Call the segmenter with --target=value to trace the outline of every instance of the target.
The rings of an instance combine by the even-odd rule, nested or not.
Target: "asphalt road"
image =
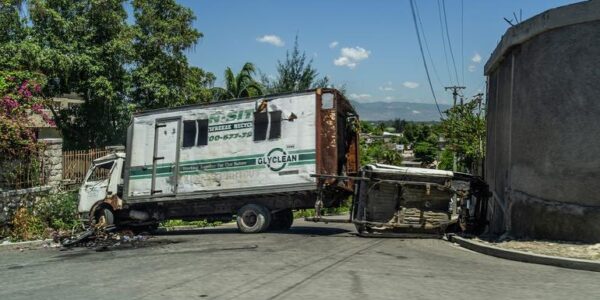
[[[465,250],[443,240],[429,239],[381,239],[355,237],[353,226],[346,224],[314,224],[297,220],[293,228],[286,233],[240,234],[233,226],[161,235],[140,243],[137,248],[122,246],[103,252],[80,248],[67,251],[39,248],[24,251],[0,249],[0,299],[290,299],[586,299],[600,299],[600,273],[515,262],[487,256]]]

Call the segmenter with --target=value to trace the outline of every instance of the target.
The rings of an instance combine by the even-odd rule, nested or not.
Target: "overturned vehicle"
[[[449,231],[471,233],[479,233],[486,225],[485,219],[487,206],[488,188],[484,181],[479,177],[467,174],[448,171],[420,168],[402,167],[380,164],[371,164],[361,168],[358,177],[342,176],[316,175],[314,176],[342,182],[349,181],[355,182],[355,189],[352,199],[351,214],[348,222],[354,223],[360,235],[391,235],[398,234],[416,236],[442,235]],[[306,218],[313,221],[335,222],[340,220],[329,219],[318,214],[315,218]]]

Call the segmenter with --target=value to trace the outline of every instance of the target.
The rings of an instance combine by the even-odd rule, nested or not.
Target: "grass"
[[[172,228],[180,226],[193,227],[199,228],[210,227],[220,226],[223,223],[219,221],[210,222],[206,220],[201,220],[187,221],[176,219],[172,220],[169,220],[161,222],[159,226],[167,228]]]
[[[349,197],[348,199],[344,200],[340,206],[339,207],[335,207],[327,208],[322,209],[322,215],[339,215],[347,213],[351,210],[350,209],[351,201]],[[304,210],[300,210],[294,211],[294,218],[297,219],[297,218],[312,217],[316,215],[315,210],[316,209],[302,209]]]

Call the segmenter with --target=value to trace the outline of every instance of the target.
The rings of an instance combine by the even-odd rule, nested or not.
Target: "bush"
[[[81,224],[77,211],[78,201],[76,192],[69,192],[67,193],[61,193],[52,195],[41,199],[36,205],[35,210],[36,214],[48,228],[59,231],[64,230],[71,230]]]
[[[19,241],[37,239],[44,238],[45,232],[45,227],[42,221],[34,214],[32,209],[21,207],[23,208],[19,208],[13,217],[12,222],[12,228],[9,233],[11,240],[15,240]]]
[[[77,194],[72,192],[70,193],[61,193],[44,197],[38,200],[32,208],[20,207],[12,218],[10,230],[2,233],[2,236],[9,236],[11,240],[18,241],[47,238],[51,236],[53,232],[69,231],[81,225],[77,212]]]

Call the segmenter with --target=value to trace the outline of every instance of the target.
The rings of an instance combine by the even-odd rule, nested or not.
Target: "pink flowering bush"
[[[10,72],[0,71],[0,160],[29,159],[31,155],[39,150],[40,146],[36,139],[31,116],[34,114],[40,115],[43,120],[49,124],[54,125],[54,120],[44,112],[44,108],[47,107],[47,103],[42,94],[42,87],[45,82],[45,78],[39,74],[28,72]]]

